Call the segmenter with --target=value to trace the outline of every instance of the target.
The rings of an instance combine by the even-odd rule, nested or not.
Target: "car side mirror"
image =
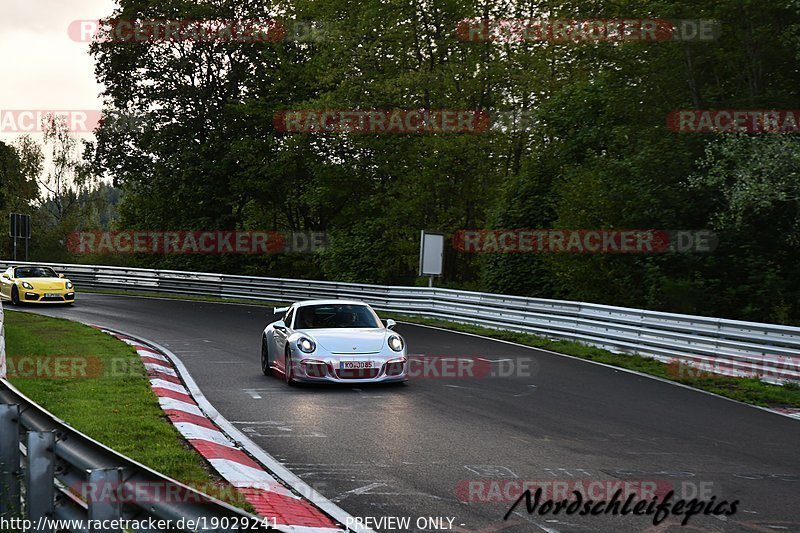
[[[386,328],[389,329],[393,329],[396,325],[396,321],[392,319],[386,319]]]
[[[282,320],[275,322],[273,325],[274,329],[285,332],[287,330],[287,326],[283,320]]]
[[[60,278],[64,278],[64,274],[63,273],[59,273],[61,274],[58,274],[59,279]]]

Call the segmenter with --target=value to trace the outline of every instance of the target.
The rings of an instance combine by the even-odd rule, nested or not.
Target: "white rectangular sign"
[[[443,267],[444,235],[436,233],[428,233],[422,229],[421,235],[419,276],[432,275],[438,276],[442,275]]]

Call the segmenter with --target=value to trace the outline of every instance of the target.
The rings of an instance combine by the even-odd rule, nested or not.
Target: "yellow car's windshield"
[[[20,267],[15,269],[15,278],[45,278],[58,277],[54,270],[48,267]]]

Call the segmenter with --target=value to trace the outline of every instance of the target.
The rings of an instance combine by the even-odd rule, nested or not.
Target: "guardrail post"
[[[122,483],[122,470],[118,468],[105,468],[89,470],[89,482],[90,494],[99,495],[100,499],[88,497],[88,518],[92,524],[99,523],[95,521],[108,521],[119,520],[122,516],[122,508],[119,496]],[[105,528],[106,529],[90,529],[91,532],[118,532],[122,530]]]
[[[49,432],[29,432],[27,442],[27,456],[28,466],[26,480],[26,517],[38,526],[40,519],[52,519],[54,514],[54,492],[55,432]],[[48,528],[48,524],[42,521],[41,527],[37,527],[37,531],[52,533],[52,529]]]
[[[7,518],[19,516],[21,510],[20,489],[20,445],[19,422],[19,405],[0,405],[0,516]]]

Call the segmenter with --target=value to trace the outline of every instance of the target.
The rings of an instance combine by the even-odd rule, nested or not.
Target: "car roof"
[[[332,299],[322,299],[318,300],[309,300],[297,302],[293,305],[297,308],[311,305],[327,305],[340,304],[363,305],[369,305],[364,302],[356,300]]]

